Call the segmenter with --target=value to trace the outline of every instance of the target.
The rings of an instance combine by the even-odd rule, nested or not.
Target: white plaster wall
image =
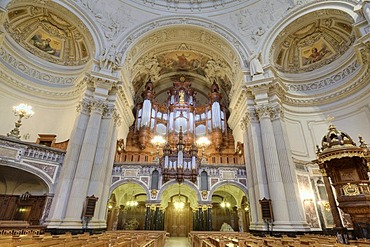
[[[291,144],[292,156],[298,159],[310,161],[316,158],[316,150],[315,146],[318,145],[321,147],[321,141],[323,136],[327,134],[329,125],[328,121],[326,119],[328,115],[335,118],[331,121],[337,128],[339,130],[349,134],[356,144],[359,145],[358,136],[361,135],[367,143],[370,143],[370,97],[367,93],[363,98],[359,98],[356,102],[350,102],[336,108],[324,109],[321,110],[315,107],[310,108],[306,107],[302,107],[300,112],[286,112],[285,116],[288,136]]]
[[[70,138],[71,131],[77,114],[76,108],[77,102],[59,102],[61,103],[51,101],[49,103],[29,97],[24,94],[7,91],[0,88],[0,116],[1,120],[0,125],[0,135],[5,135],[11,131],[15,127],[13,123],[19,119],[14,115],[12,110],[13,106],[19,105],[21,103],[30,104],[33,108],[34,114],[32,118],[22,120],[22,125],[20,128],[22,138],[20,139],[25,140],[22,135],[29,133],[30,138],[26,141],[35,142],[39,133],[46,134],[56,134],[57,142],[65,141]]]

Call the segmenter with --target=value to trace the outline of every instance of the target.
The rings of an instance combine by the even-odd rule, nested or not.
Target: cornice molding
[[[49,84],[52,86],[70,86],[74,85],[78,77],[77,75],[73,76],[57,76],[55,72],[47,72],[33,66],[31,66],[27,63],[22,61],[18,56],[22,54],[14,54],[13,52],[9,52],[5,46],[1,46],[0,49],[0,56],[1,62],[16,73],[19,74],[23,74],[25,78],[27,77],[32,78],[33,82],[38,81],[42,84]]]
[[[75,86],[65,89],[57,88],[46,87],[42,87],[41,85],[30,82],[25,80],[25,78],[10,72],[6,67],[0,65],[0,78],[2,79],[2,83],[14,89],[19,92],[25,92],[30,95],[53,101],[60,100],[74,100],[82,95],[85,90],[85,84],[82,80],[78,82]]]

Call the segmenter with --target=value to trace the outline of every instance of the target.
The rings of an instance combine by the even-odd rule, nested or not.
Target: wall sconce
[[[13,111],[15,116],[19,116],[19,118],[15,123],[15,128],[8,133],[7,136],[12,137],[16,137],[14,138],[20,139],[20,133],[19,129],[22,124],[21,121],[22,118],[26,118],[25,119],[32,117],[34,113],[32,110],[32,106],[27,105],[22,103],[22,104],[13,107]]]

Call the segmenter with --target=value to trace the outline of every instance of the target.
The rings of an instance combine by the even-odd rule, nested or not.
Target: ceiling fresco
[[[76,16],[72,15],[69,11],[65,10],[61,6],[48,2],[48,6],[23,6],[10,8],[7,19],[4,25],[11,37],[21,46],[29,52],[42,59],[57,64],[69,66],[76,66],[84,64],[90,59],[93,48],[92,36],[86,31],[87,29]]]
[[[272,52],[272,59],[276,68],[281,71],[287,73],[300,73],[312,71],[322,67],[332,62],[337,59],[345,53],[353,43],[355,38],[352,29],[352,19],[346,14],[337,10],[323,10],[308,14],[295,21],[283,30],[274,42]]]

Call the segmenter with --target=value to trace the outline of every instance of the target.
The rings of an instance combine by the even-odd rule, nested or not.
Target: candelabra
[[[20,131],[19,129],[22,124],[21,122],[22,118],[26,118],[25,119],[32,117],[34,113],[32,110],[32,106],[30,106],[26,104],[21,104],[17,106],[15,106],[13,107],[13,111],[15,115],[15,116],[19,116],[19,118],[15,123],[15,128],[8,133],[7,136],[12,137],[14,137],[20,139]]]
[[[151,141],[151,142],[155,147],[156,145],[156,156],[154,160],[155,162],[159,162],[159,150],[160,146],[162,146],[166,142],[162,135],[156,135]]]
[[[196,145],[201,148],[202,152],[201,163],[205,163],[206,162],[205,153],[205,148],[209,146],[211,142],[210,141],[207,137],[203,136],[197,139],[199,140],[196,141]]]

